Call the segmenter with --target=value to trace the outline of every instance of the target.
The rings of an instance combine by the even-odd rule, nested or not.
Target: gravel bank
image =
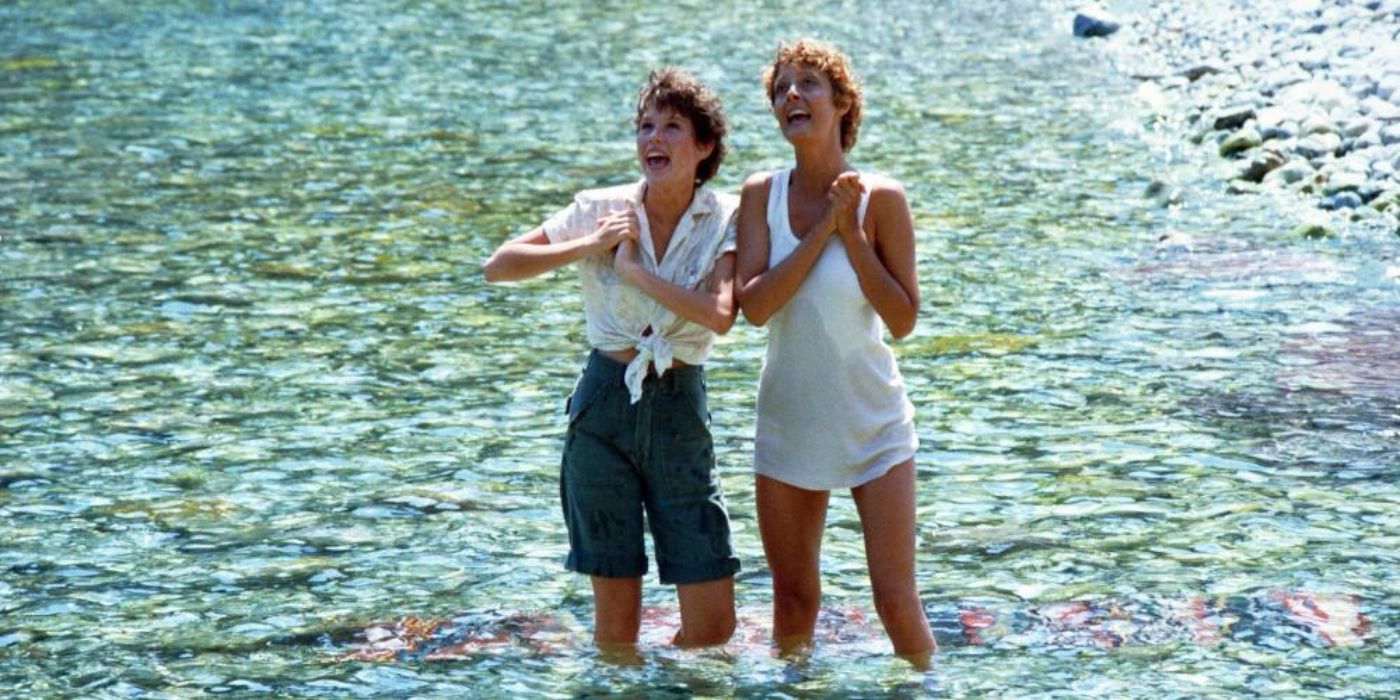
[[[1187,106],[1187,134],[1198,143],[1212,143],[1230,164],[1227,188],[1233,193],[1248,194],[1263,188],[1287,188],[1314,199],[1318,207],[1400,232],[1400,55],[1400,0],[1296,0],[1289,2],[1261,2],[1257,0],[1207,0],[1186,4],[1150,0],[1113,7],[1115,15],[1089,10],[1084,15],[1122,26],[1101,40],[1078,31],[1087,22],[1076,16],[1075,31],[1084,41],[1115,41],[1114,52],[1134,76],[1180,98],[1175,103]]]

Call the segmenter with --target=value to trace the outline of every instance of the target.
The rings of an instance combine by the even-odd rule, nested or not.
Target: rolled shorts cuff
[[[658,569],[661,583],[669,585],[699,583],[711,581],[733,575],[740,570],[740,562],[737,556],[731,556],[709,562],[694,564],[659,564]]]
[[[568,555],[565,562],[566,569],[581,574],[611,578],[636,578],[644,576],[648,569],[648,562],[645,556],[639,558],[623,556],[614,557],[591,556],[572,551]]]

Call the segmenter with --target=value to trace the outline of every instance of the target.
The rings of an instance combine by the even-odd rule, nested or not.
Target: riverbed
[[[1290,235],[1301,220],[1328,215],[1289,191],[1226,194],[1214,143],[1192,144],[1181,105],[1118,70],[1119,48],[1070,35],[1071,5],[1058,2],[822,3],[770,2],[717,11],[712,3],[283,2],[105,1],[70,5],[21,0],[0,5],[0,542],[0,686],[15,697],[575,697],[622,692],[637,696],[1378,697],[1399,694],[1400,550],[1400,256],[1394,236],[1339,217],[1324,239]],[[519,284],[486,286],[479,265],[498,243],[543,221],[578,190],[635,179],[630,103],[649,67],[678,63],[718,89],[734,125],[731,152],[714,185],[734,192],[748,173],[782,166],[790,154],[768,115],[758,74],[779,40],[813,33],[847,48],[865,81],[866,116],[852,162],[903,182],[914,214],[922,307],[916,330],[894,346],[918,416],[919,587],[944,648],[929,675],[892,658],[872,614],[855,509],[845,494],[833,498],[824,553],[825,612],[816,650],[800,661],[774,658],[763,636],[770,596],[754,514],[749,456],[764,331],[741,322],[719,343],[707,370],[718,460],[743,564],[736,587],[745,627],[729,649],[691,654],[663,646],[674,594],[647,578],[648,642],[633,666],[598,657],[588,644],[588,582],[561,569],[566,546],[556,483],[565,398],[586,354],[578,285],[568,270]]]

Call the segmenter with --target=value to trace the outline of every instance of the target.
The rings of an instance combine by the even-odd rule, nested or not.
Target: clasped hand
[[[599,219],[595,233],[603,244],[614,250],[614,270],[619,277],[625,281],[635,284],[638,276],[644,272],[641,264],[639,251],[637,245],[639,234],[639,222],[635,210],[629,206],[626,210],[615,212]]]
[[[858,242],[864,242],[865,238],[858,219],[858,207],[864,187],[860,181],[858,172],[846,172],[837,177],[830,188],[827,197],[827,215],[829,224],[842,238],[847,245]]]
[[[613,249],[623,242],[629,240],[634,242],[638,239],[640,227],[636,211],[629,205],[627,209],[611,213],[597,220],[597,227],[592,235],[603,245],[604,250]]]

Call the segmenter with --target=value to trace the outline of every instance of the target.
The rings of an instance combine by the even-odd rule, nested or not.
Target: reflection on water
[[[1297,202],[1220,196],[1203,158],[1156,107],[1117,97],[1124,112],[1103,110],[1104,95],[1133,95],[1134,85],[1110,70],[1115,45],[1071,40],[1063,2],[830,4],[814,15],[787,1],[712,13],[706,4],[605,3],[566,7],[481,2],[347,3],[176,0],[58,4],[21,0],[0,5],[0,516],[0,683],[16,696],[178,697],[218,694],[446,696],[651,692],[706,696],[1051,693],[1077,697],[1397,695],[1398,432],[1395,243],[1362,232],[1325,242],[1289,239]],[[738,592],[748,627],[730,650],[695,653],[664,649],[674,604],[667,590],[648,584],[650,644],[635,667],[606,663],[587,649],[588,585],[559,569],[565,541],[554,498],[563,400],[585,351],[576,286],[568,273],[508,286],[483,286],[478,265],[497,242],[544,218],[578,189],[632,178],[628,101],[647,68],[664,61],[687,65],[720,90],[734,122],[732,153],[718,184],[733,191],[747,172],[782,164],[788,155],[766,116],[756,74],[778,39],[813,31],[850,48],[867,81],[867,117],[855,160],[904,181],[917,219],[923,314],[912,337],[896,345],[921,430],[919,583],[946,652],[927,679],[893,659],[870,616],[857,519],[848,498],[834,498],[825,556],[826,640],[804,661],[773,659],[763,642],[768,596],[747,465],[763,332],[740,324],[719,346],[709,374],[718,453],[744,566]],[[357,661],[358,651],[401,638],[408,619],[446,660],[397,653]],[[1185,193],[1167,208],[1142,194],[1154,176]],[[1166,230],[1188,234],[1191,245],[1157,246]]]

